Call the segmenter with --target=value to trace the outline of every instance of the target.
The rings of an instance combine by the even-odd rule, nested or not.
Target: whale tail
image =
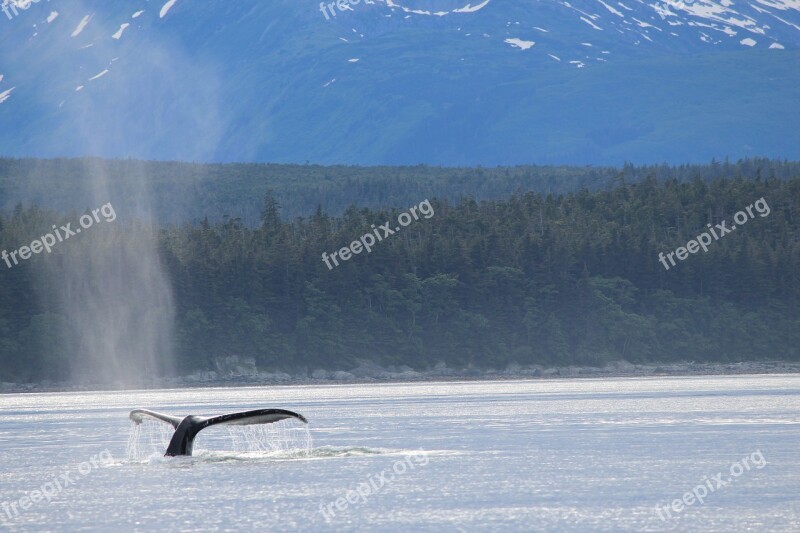
[[[203,417],[192,415],[181,418],[144,409],[137,409],[130,412],[129,418],[136,424],[140,424],[145,419],[154,419],[172,425],[175,430],[164,456],[192,455],[193,443],[196,436],[201,430],[213,425],[242,425],[267,424],[290,418],[295,418],[307,424],[307,418],[297,413],[281,409],[261,409],[209,417]]]

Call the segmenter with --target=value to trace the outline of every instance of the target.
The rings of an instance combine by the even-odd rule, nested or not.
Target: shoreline
[[[233,369],[219,364],[219,371],[205,371],[174,378],[162,378],[136,383],[89,383],[79,384],[46,382],[23,384],[0,382],[0,394],[143,390],[218,387],[239,387],[395,383],[413,383],[439,381],[496,381],[505,380],[606,378],[716,376],[737,375],[800,374],[800,362],[779,361],[724,363],[703,363],[685,362],[665,364],[632,364],[625,361],[617,361],[603,367],[578,366],[552,367],[511,365],[503,370],[469,368],[453,369],[441,362],[431,369],[419,371],[404,366],[383,368],[372,363],[364,362],[349,371],[330,371],[318,369],[304,375],[293,375],[282,372],[272,373],[258,370],[246,360],[243,366],[234,361]]]

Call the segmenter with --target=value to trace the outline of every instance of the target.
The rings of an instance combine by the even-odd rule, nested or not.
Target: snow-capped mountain
[[[254,161],[383,164],[462,164],[676,162],[754,155],[800,158],[800,1],[762,0],[746,3],[703,0],[374,0],[315,2],[300,0],[0,0],[0,156],[89,155],[207,161]]]

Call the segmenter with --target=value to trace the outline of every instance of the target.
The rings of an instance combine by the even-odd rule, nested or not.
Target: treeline
[[[661,181],[674,179],[680,181],[727,179],[786,179],[800,175],[800,163],[765,159],[747,159],[736,162],[716,161],[703,165],[654,165],[613,167],[525,166],[485,168],[445,168],[422,165],[405,167],[375,167],[263,164],[203,164],[128,160],[76,159],[18,159],[0,158],[0,208],[9,211],[20,201],[63,212],[96,207],[87,201],[100,188],[106,192],[96,202],[122,204],[132,197],[140,198],[146,194],[155,219],[163,223],[197,223],[204,219],[219,221],[226,215],[240,218],[245,225],[256,226],[259,220],[262,198],[270,190],[282,205],[282,215],[286,221],[310,214],[321,204],[330,215],[341,215],[348,206],[355,205],[377,209],[411,204],[422,198],[437,198],[455,203],[464,198],[473,198],[478,201],[504,199],[519,193],[563,194],[585,188],[591,191],[609,190],[624,183],[633,184],[650,175]]]
[[[597,365],[620,359],[636,362],[679,361],[800,360],[800,177],[779,179],[763,176],[757,179],[659,180],[651,176],[607,190],[561,194],[519,193],[502,200],[453,202],[430,198],[435,216],[417,221],[330,271],[322,260],[322,253],[337,251],[388,220],[394,228],[398,213],[426,198],[419,197],[393,211],[350,207],[340,216],[327,215],[320,207],[309,216],[285,222],[276,197],[264,197],[258,227],[250,227],[238,218],[160,228],[158,235],[160,255],[173,286],[176,315],[175,349],[181,373],[212,367],[214,359],[227,355],[253,356],[261,368],[290,370],[349,369],[360,359],[424,369],[444,360],[450,366],[502,367],[510,363],[554,365],[582,364]],[[37,275],[39,256],[9,270],[0,263],[0,380],[58,379],[54,373],[63,357],[57,332],[69,327],[70,315],[43,304],[48,286]],[[712,225],[727,219],[763,197],[770,209],[769,217],[757,217],[667,271],[658,260],[658,253],[672,251]],[[16,248],[53,222],[54,213],[21,206],[0,220],[0,242],[5,249]],[[135,227],[107,226],[122,238],[134,238]]]

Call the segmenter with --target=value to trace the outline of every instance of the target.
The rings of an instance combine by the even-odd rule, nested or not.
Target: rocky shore
[[[429,369],[419,370],[406,366],[394,366],[382,367],[369,361],[363,361],[349,371],[316,369],[292,374],[259,370],[252,359],[229,356],[217,361],[215,370],[198,372],[182,377],[157,379],[146,383],[134,384],[133,388],[152,389],[163,388],[320,384],[376,383],[475,380],[549,379],[568,378],[635,377],[764,374],[783,374],[800,373],[800,362],[773,361],[769,362],[708,363],[683,362],[664,364],[632,364],[626,361],[617,361],[602,367],[581,366],[547,367],[536,365],[526,366],[512,364],[501,370],[470,368],[452,368],[441,362]],[[112,390],[125,388],[122,383],[106,385],[87,383],[80,385],[65,383],[46,382],[31,384],[21,384],[0,382],[0,393],[65,391],[86,390]]]

